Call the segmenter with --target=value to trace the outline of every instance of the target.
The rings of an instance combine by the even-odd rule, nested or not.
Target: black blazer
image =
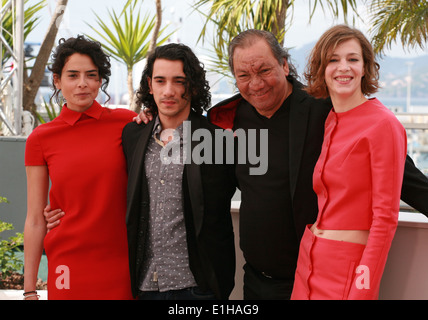
[[[312,186],[313,171],[321,151],[324,133],[324,124],[327,116],[332,107],[329,100],[322,100],[316,99],[309,95],[304,91],[301,83],[292,79],[293,91],[290,97],[290,117],[289,128],[290,132],[289,157],[290,186],[294,218],[297,235],[299,242],[304,231],[305,226],[309,223],[314,223],[316,219],[318,210],[317,202],[317,198]]]
[[[197,166],[193,161],[189,164],[185,164],[183,175],[184,212],[190,265],[191,270],[198,285],[204,289],[209,289],[213,291],[218,299],[227,299],[234,287],[235,265],[235,255],[234,236],[230,211],[231,199],[235,191],[235,180],[232,165],[214,164],[203,163]],[[127,162],[128,172],[127,207],[126,221],[127,225],[131,282],[133,295],[137,295],[140,282],[141,268],[144,257],[144,249],[147,232],[150,201],[144,163],[146,148],[152,133],[154,121],[146,125],[133,123],[126,125],[122,134],[123,148]],[[191,111],[190,117],[192,134],[196,129],[203,128],[208,129],[212,134],[216,127],[208,123],[205,117],[197,115]],[[192,150],[200,141],[192,141]]]

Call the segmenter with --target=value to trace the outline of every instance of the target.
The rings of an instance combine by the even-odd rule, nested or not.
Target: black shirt
[[[259,114],[254,107],[244,100],[237,108],[234,126],[234,130],[241,128],[247,133],[252,129],[257,132],[257,154],[260,155],[260,129],[268,129],[268,152],[267,157],[268,165],[267,172],[262,175],[249,174],[249,169],[259,165],[253,165],[248,161],[236,165],[236,175],[241,191],[240,224],[240,245],[247,263],[257,270],[275,278],[294,279],[294,275],[298,252],[298,243],[293,220],[290,190],[289,167],[289,105],[290,97],[288,97],[283,104],[270,119]],[[250,149],[248,143],[254,143],[254,141],[247,141],[247,153]],[[246,134],[247,138],[252,135]]]

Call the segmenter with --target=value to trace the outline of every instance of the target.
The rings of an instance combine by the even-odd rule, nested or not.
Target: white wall
[[[386,300],[423,300],[428,299],[428,218],[421,214],[417,213],[400,213],[399,224],[389,253],[387,262],[381,283],[379,295],[379,299]]]

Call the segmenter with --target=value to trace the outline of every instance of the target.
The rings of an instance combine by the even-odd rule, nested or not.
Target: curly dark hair
[[[76,53],[83,54],[90,57],[97,68],[99,76],[102,80],[101,90],[107,95],[107,101],[110,101],[110,95],[105,91],[109,83],[109,78],[111,74],[111,70],[110,57],[103,51],[100,43],[95,41],[90,40],[79,34],[76,38],[72,37],[67,39],[61,38],[58,43],[58,45],[53,52],[52,57],[52,63],[48,68],[52,73],[61,77],[63,68],[67,61],[68,57]],[[54,91],[50,99],[51,101],[54,97],[57,103],[59,103],[59,96],[60,90],[56,89],[53,77],[52,79],[52,84]]]
[[[148,108],[148,111],[155,115],[157,114],[158,108],[153,96],[150,92],[148,80],[152,78],[153,72],[153,66],[156,59],[165,59],[173,61],[180,60],[183,62],[183,71],[186,77],[186,89],[183,98],[191,92],[191,109],[198,114],[201,114],[210,107],[211,101],[210,87],[206,77],[206,72],[203,65],[189,47],[183,44],[173,43],[157,47],[151,55],[147,59],[146,65],[141,77],[139,88],[136,93],[136,105]]]

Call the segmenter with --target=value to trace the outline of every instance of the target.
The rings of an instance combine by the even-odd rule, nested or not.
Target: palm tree
[[[4,66],[11,57],[14,46],[13,35],[14,26],[16,19],[14,10],[10,7],[5,7],[8,1],[6,0],[2,0],[2,6],[3,10],[1,20],[2,27],[1,34],[6,43],[2,43],[1,60],[1,65]],[[30,78],[34,81],[30,81],[27,71],[26,61],[24,59],[23,86],[23,109],[32,111],[36,110],[34,102],[35,94],[33,97],[32,93],[37,92],[40,85],[35,79],[36,72],[33,75],[33,69],[32,72],[33,78]],[[24,41],[30,32],[32,32],[40,20],[37,14],[40,10],[46,6],[46,1],[42,0],[29,6],[28,5],[28,0],[24,1]],[[2,78],[2,84],[7,82],[8,80]],[[40,64],[40,58],[35,65]],[[3,92],[0,95],[2,96]]]
[[[96,22],[103,32],[93,29],[101,38],[105,40],[102,44],[103,48],[117,61],[125,63],[127,70],[127,82],[130,105],[130,108],[138,112],[133,97],[134,97],[133,78],[132,73],[134,65],[144,59],[149,51],[150,43],[150,35],[155,27],[156,23],[156,15],[151,17],[147,14],[141,18],[139,7],[136,15],[134,12],[137,1],[134,2],[128,1],[126,8],[119,16],[115,11],[109,12],[110,21],[114,27],[109,26],[96,14]],[[163,44],[172,34],[168,34],[157,42],[157,44]],[[165,31],[165,27],[158,32],[161,34]],[[95,39],[88,35],[89,38]]]
[[[217,32],[214,38],[222,45],[229,40],[244,30],[250,28],[255,28],[265,30],[269,30],[275,33],[281,42],[284,33],[285,21],[285,16],[288,9],[294,7],[294,0],[281,0],[265,1],[243,0],[199,0],[194,6],[195,9],[206,16],[207,20],[201,32],[199,39],[205,39],[207,27],[210,22],[215,23]],[[204,9],[206,5],[211,5],[208,14],[203,13]],[[217,39],[216,35],[221,35],[226,36],[225,40],[221,38]]]
[[[426,0],[409,0],[405,1],[399,0],[373,0],[370,7],[370,22],[371,26],[370,31],[373,37],[373,45],[376,53],[382,53],[385,49],[390,48],[393,42],[401,41],[402,45],[413,49],[417,46],[424,49],[426,45],[428,37],[428,4]]]
[[[232,38],[241,32],[247,29],[252,28],[271,31],[275,34],[279,42],[283,44],[284,36],[291,25],[293,20],[294,6],[295,0],[273,0],[267,1],[245,0],[198,0],[194,6],[195,9],[206,16],[207,20],[200,34],[198,41],[204,41],[207,35],[206,31],[209,23],[214,23],[215,25],[212,43],[214,50],[215,56],[211,58],[212,69],[216,72],[225,75],[229,75],[227,60],[227,47]],[[357,0],[313,0],[308,2],[310,11],[309,20],[318,12],[316,8],[320,8],[325,12],[326,6],[336,19],[342,13],[346,22],[350,12],[358,16],[357,11]],[[206,6],[210,6],[207,14],[203,13],[207,9]]]
[[[43,78],[46,66],[50,56],[52,48],[54,44],[60,23],[58,23],[62,17],[68,2],[68,0],[58,0],[56,6],[54,14],[52,15],[48,30],[42,43],[40,49],[33,66],[29,77],[27,78],[24,72],[23,99],[23,110],[30,110],[34,115],[37,107],[34,101]]]
[[[279,41],[283,41],[283,37],[285,33],[285,19],[287,10],[294,5],[294,0],[281,0],[265,1],[243,0],[199,0],[194,6],[195,10],[199,12],[206,17],[206,21],[199,36],[198,41],[206,41],[208,23],[214,23],[215,27],[212,42],[214,53],[210,60],[214,71],[223,75],[228,75],[227,52],[227,47],[232,38],[246,29],[253,28],[264,30],[269,30],[275,33]],[[208,13],[204,13],[206,6],[211,6]]]
[[[30,32],[34,30],[41,18],[35,15],[46,5],[46,0],[42,0],[32,5],[24,8],[24,40]],[[14,20],[13,14],[11,9],[4,11],[2,19],[2,34],[11,49],[13,46],[12,32],[13,28]],[[2,60],[1,64],[3,65],[11,56],[10,52],[5,48],[7,47],[2,46]],[[2,8],[4,8],[8,0],[2,0]],[[24,5],[28,5],[28,0],[24,1]]]
[[[156,12],[156,22],[152,35],[151,41],[149,46],[148,55],[152,52],[153,52],[155,48],[157,43],[157,39],[159,35],[160,29],[162,22],[162,7],[161,0],[155,0]]]

